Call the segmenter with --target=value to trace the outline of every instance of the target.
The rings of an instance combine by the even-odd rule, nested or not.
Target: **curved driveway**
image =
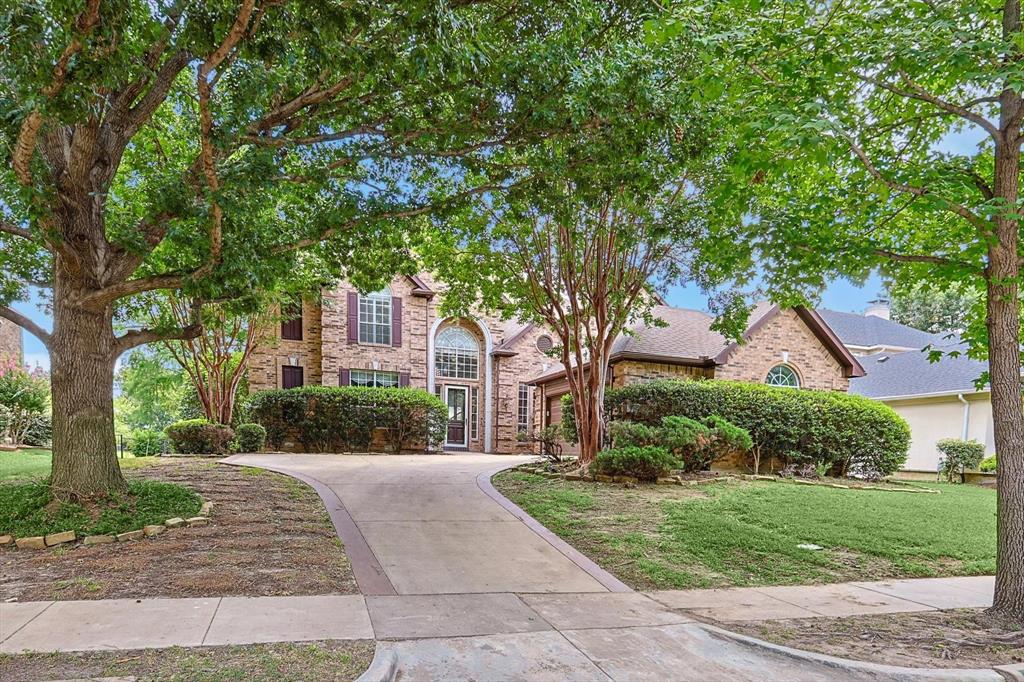
[[[525,462],[532,458],[469,454],[429,456],[289,455],[236,455],[229,462],[297,475],[318,488],[346,546],[363,594],[400,594],[398,595],[515,592],[520,593],[603,592],[620,584],[542,528],[532,528],[488,494],[487,474],[497,469]],[[330,492],[336,495],[341,504],[332,504]]]

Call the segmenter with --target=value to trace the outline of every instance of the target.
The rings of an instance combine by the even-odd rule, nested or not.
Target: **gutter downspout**
[[[958,393],[957,396],[958,400],[964,405],[962,431],[962,440],[968,440],[969,430],[970,404],[964,397],[962,393]]]

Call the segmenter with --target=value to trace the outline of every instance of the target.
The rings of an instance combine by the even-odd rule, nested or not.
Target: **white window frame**
[[[360,386],[376,388],[398,388],[400,385],[400,374],[397,372],[393,372],[373,370],[349,369],[349,386]],[[362,380],[357,384],[356,377],[357,374],[362,376]]]
[[[517,403],[517,433],[525,433],[529,431],[532,408],[531,394],[530,387],[526,384],[520,383],[518,388]]]
[[[772,367],[766,375],[764,382],[766,385],[789,388],[801,388],[800,376],[793,367],[785,363],[781,363]],[[782,382],[776,377],[788,371],[788,376],[792,378],[793,383],[788,381]]]
[[[363,296],[361,293],[358,298],[358,342],[362,345],[369,345],[390,346],[392,342],[392,295],[389,287]]]
[[[435,376],[450,379],[479,380],[480,355],[480,344],[474,335],[463,327],[451,326],[444,329],[437,335],[434,352]]]

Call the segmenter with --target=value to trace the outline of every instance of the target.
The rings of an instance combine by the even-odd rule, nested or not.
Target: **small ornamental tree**
[[[456,208],[470,198],[534,181],[532,168],[502,162],[501,155],[579,128],[612,129],[630,122],[622,113],[628,99],[617,99],[619,117],[594,117],[590,100],[600,101],[602,64],[621,35],[637,35],[643,18],[629,3],[532,1],[518,2],[315,2],[311,0],[183,0],[174,3],[145,0],[0,0],[0,314],[38,337],[51,353],[53,438],[52,492],[64,501],[127,491],[114,449],[112,377],[118,356],[142,344],[196,338],[202,331],[202,303],[271,288],[296,270],[303,256],[319,257],[333,272],[359,282],[389,274],[404,264],[414,217]],[[196,304],[178,326],[133,327],[132,310],[139,294],[172,290]],[[34,285],[51,291],[54,326],[50,331],[8,306]],[[579,81],[583,69],[598,77]]]
[[[13,360],[0,360],[0,410],[4,411],[4,419],[5,429],[0,429],[0,436],[6,435],[14,445],[24,444],[30,432],[40,419],[44,418],[48,406],[49,386],[45,376],[38,372],[29,372]]]

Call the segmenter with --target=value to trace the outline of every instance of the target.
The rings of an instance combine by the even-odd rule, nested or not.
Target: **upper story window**
[[[436,375],[442,377],[474,380],[478,378],[479,360],[479,345],[475,337],[467,329],[452,326],[442,330],[437,337],[435,347],[435,357]]]
[[[390,290],[386,288],[367,295],[360,295],[358,303],[359,308],[358,337],[359,343],[386,345],[391,345],[392,337],[392,298]]]
[[[302,303],[298,302],[282,307],[281,335],[281,339],[286,340],[302,340],[303,336],[302,323]]]
[[[799,378],[794,369],[784,363],[771,368],[766,376],[765,383],[769,385],[786,387],[799,388],[800,384]]]

